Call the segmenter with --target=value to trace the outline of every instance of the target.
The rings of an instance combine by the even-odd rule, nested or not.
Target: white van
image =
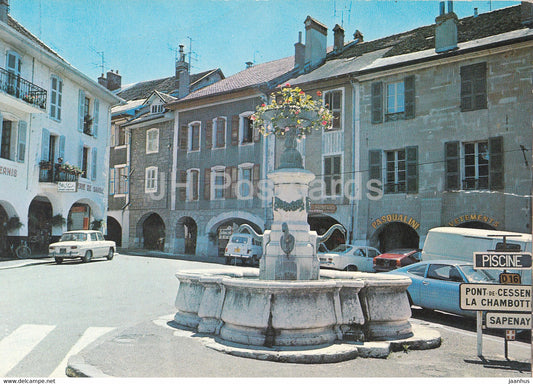
[[[252,234],[244,233],[236,233],[231,236],[225,249],[224,256],[225,256],[226,264],[236,263],[237,258],[244,264],[248,264],[257,265],[262,255],[262,245],[260,241],[255,239]]]
[[[501,250],[503,245],[503,238],[499,235],[514,235],[507,237],[506,242],[508,246],[512,247],[517,251],[528,252],[532,252],[532,235],[525,233],[454,227],[438,227],[430,230],[427,235],[422,251],[422,260],[427,261],[441,259],[448,259],[464,261],[473,263],[473,253],[491,250]],[[520,273],[522,278],[522,284],[531,284],[531,269],[524,270],[508,270],[508,272]],[[502,271],[496,270],[487,270],[488,273],[495,277]]]

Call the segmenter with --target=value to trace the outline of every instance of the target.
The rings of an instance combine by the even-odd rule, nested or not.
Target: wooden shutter
[[[253,181],[253,189],[252,193],[256,196],[259,196],[259,183],[261,179],[261,173],[260,164],[254,164],[253,169],[253,173],[252,177]]]
[[[65,156],[65,152],[66,138],[64,135],[61,135],[59,139],[59,146],[58,157],[63,159],[63,161],[65,161],[64,156]]]
[[[186,194],[187,176],[187,172],[184,170],[180,170],[179,177],[180,186],[179,189],[179,197],[180,201],[186,201]]]
[[[49,155],[50,147],[49,149],[50,139],[50,134],[48,129],[44,128],[43,127],[42,132],[41,155],[41,160],[45,161],[49,161]]]
[[[109,171],[109,195],[114,195],[115,193],[115,168],[110,168]],[[120,178],[120,175],[119,176]]]
[[[369,150],[369,180],[377,180],[382,181],[382,150]]]
[[[460,147],[458,141],[451,142],[445,142],[445,184],[446,190],[455,190],[460,189]]]
[[[21,120],[18,124],[18,133],[17,138],[18,136],[17,151],[17,161],[20,162],[24,162],[25,160],[26,147],[27,133],[27,124],[26,122]]]
[[[404,87],[405,117],[407,119],[411,119],[415,117],[415,76],[411,75],[404,79]]]
[[[230,167],[229,166],[229,170],[227,173],[231,179],[230,178],[229,197],[233,199],[237,197],[236,189],[238,184],[238,167],[234,166]]]
[[[231,143],[234,147],[235,146],[239,144],[239,123],[240,119],[239,115],[234,115],[232,116],[231,129]]]
[[[94,147],[91,152],[91,158],[92,162],[91,167],[91,180],[96,180],[97,176],[97,149],[98,148]]]
[[[211,169],[207,167],[204,171],[204,200],[211,200]]]
[[[418,146],[410,146],[406,148],[406,155],[407,185],[407,194],[414,194],[418,193]]]
[[[206,149],[211,149],[213,146],[213,124],[212,120],[208,120],[205,125],[206,126],[205,131],[206,129]]]
[[[489,138],[489,184],[490,190],[504,190],[504,158],[503,137],[499,136],[495,137]]]
[[[383,122],[383,109],[382,82],[374,82],[371,86],[371,122],[374,124]]]
[[[475,65],[473,73],[474,77],[473,79],[474,107],[476,109],[486,109],[487,107],[486,77],[487,68],[486,61]]]
[[[255,142],[259,142],[262,136],[258,126],[257,126],[250,120],[249,124],[254,128],[252,128],[253,134],[253,141]]]
[[[461,77],[461,111],[468,111],[482,109],[487,109],[486,78],[487,66],[485,62],[475,64],[461,67],[460,73]]]
[[[79,132],[83,132],[84,124],[84,116],[85,112],[84,108],[85,104],[85,93],[84,91],[80,89],[79,92],[79,96],[78,115],[79,113],[78,120],[78,130]]]
[[[179,133],[178,143],[180,151],[181,150],[187,150],[188,138],[188,125],[185,124],[180,126]]]
[[[98,134],[99,113],[99,100],[97,99],[94,100],[93,113],[92,132],[94,137],[96,138]]]

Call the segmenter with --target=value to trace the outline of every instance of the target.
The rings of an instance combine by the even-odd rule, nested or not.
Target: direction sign
[[[460,284],[460,308],[464,310],[486,311],[498,311],[531,312],[531,286],[523,285],[477,284]]]
[[[532,266],[532,254],[527,252],[502,252],[489,251],[485,252],[474,252],[474,269],[530,269]]]
[[[527,313],[503,313],[487,312],[486,317],[486,321],[485,323],[487,328],[514,329],[531,329],[531,314]]]

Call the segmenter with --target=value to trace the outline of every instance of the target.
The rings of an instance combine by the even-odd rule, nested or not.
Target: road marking
[[[49,325],[23,324],[12,333],[0,341],[0,356],[3,356],[0,360],[0,377],[5,377],[10,370],[12,369],[56,327]]]
[[[105,334],[115,329],[116,328],[110,327],[89,327],[80,338],[76,343],[69,351],[61,362],[49,377],[66,377],[65,371],[67,366],[69,357],[78,353],[85,348],[94,341]]]

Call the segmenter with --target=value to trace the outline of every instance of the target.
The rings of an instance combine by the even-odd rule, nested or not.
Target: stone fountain
[[[256,234],[250,226],[240,226],[263,240],[263,251],[259,271],[255,268],[231,267],[214,270],[195,270],[179,271],[176,275],[179,281],[174,322],[203,334],[209,334],[222,345],[229,343],[261,352],[246,357],[263,356],[269,349],[297,347],[314,348],[346,343],[360,346],[369,341],[394,341],[413,346],[434,347],[440,343],[440,337],[432,339],[433,343],[418,340],[409,321],[411,313],[406,291],[411,282],[409,278],[385,274],[320,270],[317,249],[319,243],[325,241],[334,228],[321,237],[311,230],[307,222],[309,183],[315,178],[314,174],[302,168],[302,158],[296,147],[296,131],[284,129],[285,148],[277,169],[267,176],[274,184],[273,203],[273,222],[270,230],[265,230],[263,235]],[[353,350],[337,360],[355,357]],[[286,357],[279,361],[292,361]]]

